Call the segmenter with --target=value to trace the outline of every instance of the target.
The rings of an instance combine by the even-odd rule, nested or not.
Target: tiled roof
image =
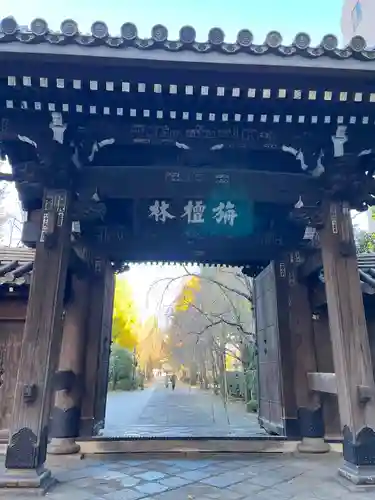
[[[358,265],[361,282],[363,292],[369,294],[375,294],[375,253],[371,253],[367,254],[358,254]]]
[[[366,294],[371,295],[375,294],[375,253],[362,253],[357,256],[360,279],[361,284],[362,292]],[[319,275],[320,280],[324,283],[324,274],[322,268]]]
[[[375,49],[367,48],[365,39],[360,36],[355,36],[346,48],[338,48],[338,40],[335,35],[327,34],[318,46],[312,46],[310,36],[306,33],[298,33],[290,45],[283,45],[281,33],[274,31],[269,32],[264,42],[260,44],[255,44],[252,32],[247,29],[240,30],[235,41],[225,42],[225,33],[221,28],[213,27],[209,32],[206,41],[197,42],[195,29],[190,26],[185,26],[180,29],[178,40],[169,40],[167,28],[159,24],[153,27],[149,38],[139,38],[136,25],[128,22],[119,27],[120,35],[110,35],[107,25],[101,21],[97,21],[92,25],[90,34],[84,34],[80,32],[78,24],[73,20],[66,20],[61,23],[60,31],[54,31],[50,30],[46,21],[42,19],[36,19],[32,21],[28,29],[19,25],[13,17],[6,17],[0,23],[0,43],[20,42],[26,44],[47,44],[63,46],[69,44],[75,44],[80,46],[93,47],[102,45],[117,49],[124,49],[131,47],[142,50],[161,49],[171,52],[190,51],[201,53],[216,52],[227,54],[245,53],[256,56],[269,53],[285,57],[298,55],[313,59],[324,56],[339,59],[353,58],[370,61],[375,59]]]
[[[7,285],[11,286],[16,285],[26,285],[30,284],[32,271],[34,262],[34,251],[26,248],[0,248],[0,285]]]

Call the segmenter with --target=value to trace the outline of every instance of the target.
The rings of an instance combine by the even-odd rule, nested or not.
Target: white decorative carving
[[[325,168],[322,162],[322,158],[324,157],[324,153],[322,149],[317,160],[317,164],[315,168],[312,170],[311,175],[316,178],[320,177],[325,171]]]
[[[336,135],[332,136],[331,137],[333,143],[334,153],[334,157],[342,157],[344,154],[344,144],[347,142],[348,138],[346,133],[347,127],[345,126],[338,126],[336,130]]]
[[[304,204],[302,200],[301,196],[299,196],[299,198],[295,205],[293,206],[297,209],[301,209],[304,205]]]
[[[64,140],[64,136],[67,126],[67,124],[63,123],[63,121],[62,114],[58,112],[51,112],[52,120],[49,126],[50,128],[53,132],[53,139],[61,144],[63,144]]]
[[[95,141],[92,147],[91,153],[88,157],[89,162],[91,163],[94,159],[97,152],[102,148],[109,145],[113,145],[115,142],[115,138],[109,138],[107,139],[103,139],[103,140],[99,142]]]
[[[282,145],[282,151],[291,154],[295,157],[297,161],[300,161],[301,167],[301,169],[305,171],[306,170],[308,169],[308,165],[305,162],[304,158],[304,154],[302,150],[298,150],[290,146],[288,146]]]
[[[19,135],[17,136],[20,141],[27,143],[31,145],[35,148],[37,148],[37,143],[29,138],[30,137],[24,136]]]
[[[175,144],[177,148],[187,150],[191,149],[187,144],[178,142],[177,143],[177,140]]]
[[[373,153],[373,150],[372,149],[369,149],[361,151],[358,155],[358,157],[365,156],[369,155]]]

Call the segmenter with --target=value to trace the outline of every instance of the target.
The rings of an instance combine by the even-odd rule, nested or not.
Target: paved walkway
[[[106,426],[103,433],[104,436],[135,437],[225,437],[246,437],[266,434],[259,426],[256,415],[246,413],[245,406],[242,402],[235,402],[229,403],[226,412],[221,397],[216,396],[210,391],[206,391],[179,383],[174,391],[165,388],[163,381],[158,381],[153,386],[142,391],[109,393],[108,397],[106,417]]]
[[[342,482],[336,472],[342,459],[336,453],[325,456],[261,456],[253,455],[244,460],[237,457],[199,459],[195,460],[171,459],[158,460],[154,459],[137,460],[114,458],[110,460],[90,458],[82,460],[72,457],[68,458],[54,457],[54,461],[49,464],[60,483],[46,497],[51,500],[249,500],[369,500],[375,497],[375,488],[365,489]],[[0,492],[0,499],[10,499],[15,497],[6,492]],[[17,500],[26,500],[26,495],[16,495]]]

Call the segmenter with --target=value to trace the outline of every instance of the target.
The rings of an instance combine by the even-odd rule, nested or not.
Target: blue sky
[[[141,36],[149,35],[151,26],[160,23],[166,25],[171,37],[176,37],[181,26],[188,23],[195,26],[199,40],[205,41],[209,29],[214,26],[222,27],[226,34],[228,41],[235,41],[236,33],[242,28],[252,29],[256,41],[262,42],[267,32],[271,30],[280,31],[286,41],[291,41],[297,32],[304,31],[309,33],[314,43],[318,43],[324,34],[333,33],[340,37],[340,19],[343,0],[316,0],[312,1],[296,0],[189,0],[184,2],[173,0],[64,0],[57,1],[44,0],[1,0],[0,5],[0,16],[14,15],[20,24],[28,24],[34,17],[44,17],[53,29],[57,29],[64,18],[73,18],[78,21],[82,31],[88,31],[93,21],[100,20],[106,21],[112,34],[118,34],[122,23],[128,21],[134,22],[138,26]]]

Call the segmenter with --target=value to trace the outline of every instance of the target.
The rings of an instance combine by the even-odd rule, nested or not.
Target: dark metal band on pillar
[[[54,377],[55,402],[51,415],[50,437],[57,439],[76,439],[79,435],[83,387],[84,353],[88,298],[88,281],[87,276],[81,276],[81,280],[76,275],[72,274],[67,281],[68,292],[66,295],[67,301],[65,305],[65,311],[63,323],[63,333],[59,363],[59,368]],[[49,453],[70,453],[77,452],[79,448],[73,442],[68,444],[52,442],[48,449]]]
[[[56,372],[54,382],[54,388],[56,392],[55,403],[51,413],[50,436],[52,438],[76,438],[79,434],[80,417],[81,411],[80,405],[74,405],[71,407],[66,408],[63,404],[59,408],[58,403],[63,403],[64,399],[69,398],[73,392],[77,395],[82,392],[82,377],[78,376],[70,370],[68,371],[60,371]]]
[[[304,438],[324,438],[325,434],[325,430],[322,407],[321,406],[314,409],[303,407],[298,407],[297,412],[298,420],[300,429],[301,437]]]

